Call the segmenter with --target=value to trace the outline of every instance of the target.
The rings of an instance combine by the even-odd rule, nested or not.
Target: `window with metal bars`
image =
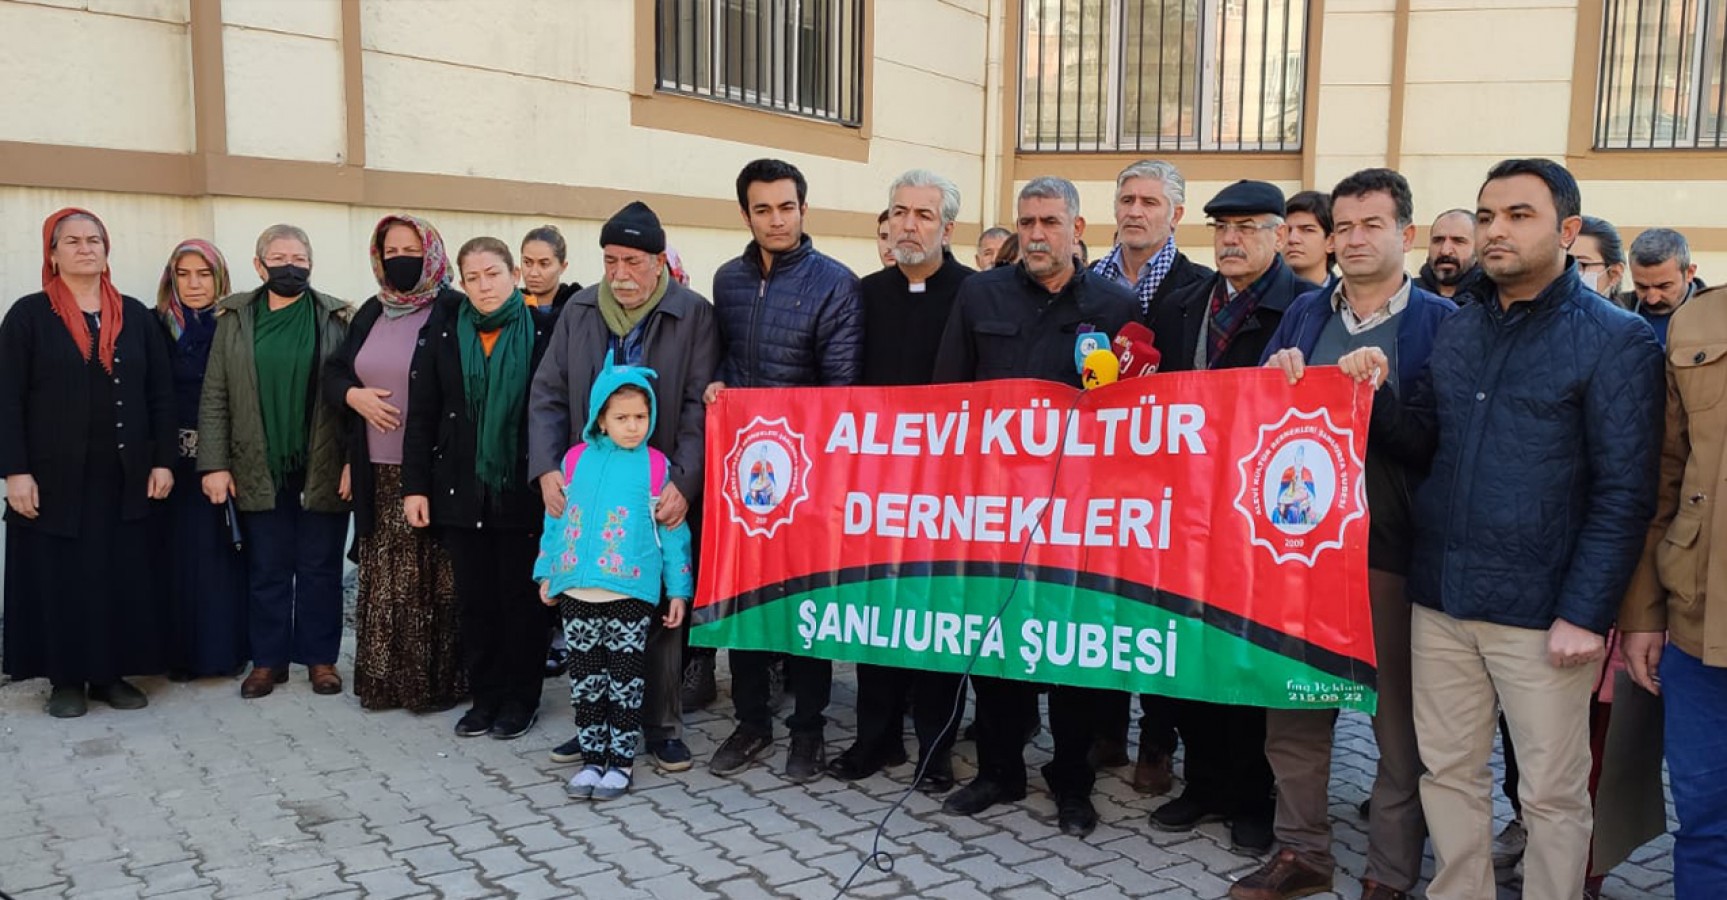
[[[1603,14],[1602,63],[1597,88],[1595,147],[1602,149],[1727,149],[1727,53],[1723,52],[1727,30],[1727,0],[1608,0]]]
[[[1301,149],[1308,4],[1305,0],[1021,0],[1020,149],[1031,151],[1292,151]]]
[[[855,127],[862,124],[864,0],[656,0],[657,89],[776,111]]]

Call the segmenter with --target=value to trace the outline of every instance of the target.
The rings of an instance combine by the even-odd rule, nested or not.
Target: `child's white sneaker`
[[[632,776],[631,771],[617,768],[611,768],[606,771],[596,787],[592,789],[591,796],[594,800],[606,800],[618,798],[625,794],[630,787]]]
[[[566,792],[568,796],[577,799],[587,799],[594,796],[597,788],[601,785],[604,773],[600,767],[594,766],[585,766],[566,783]]]

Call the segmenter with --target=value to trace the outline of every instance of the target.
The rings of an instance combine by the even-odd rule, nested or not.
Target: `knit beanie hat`
[[[634,201],[622,209],[606,222],[602,229],[599,242],[601,246],[623,246],[654,254],[662,253],[666,247],[666,236],[657,216],[645,203]]]

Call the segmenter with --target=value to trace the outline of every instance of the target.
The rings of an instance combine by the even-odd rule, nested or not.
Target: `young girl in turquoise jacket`
[[[640,741],[647,636],[663,592],[668,599],[660,620],[666,628],[680,627],[693,591],[689,527],[683,523],[672,529],[655,523],[654,511],[668,471],[666,457],[645,443],[655,424],[656,404],[648,368],[606,365],[597,376],[590,395],[591,417],[583,432],[584,442],[569,449],[561,464],[567,487],[563,516],[547,516],[534,573],[543,603],[560,608],[569,645],[571,698],[584,765],[565,788],[573,798],[611,799],[626,793]]]

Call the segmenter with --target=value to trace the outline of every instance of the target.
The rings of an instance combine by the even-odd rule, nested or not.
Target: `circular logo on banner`
[[[748,535],[771,537],[780,526],[792,521],[797,506],[808,498],[806,479],[811,462],[804,448],[804,436],[792,430],[784,418],[767,420],[757,417],[735,435],[732,447],[725,458],[723,493],[731,520],[741,526]]]
[[[1282,445],[1273,449],[1269,464],[1261,474],[1260,493],[1269,499],[1266,511],[1268,521],[1281,532],[1292,535],[1305,535],[1318,526],[1330,509],[1336,494],[1337,468],[1332,459],[1331,448],[1313,439],[1285,436]]]
[[[1254,450],[1239,460],[1241,488],[1234,505],[1249,521],[1252,543],[1270,550],[1278,563],[1296,562],[1311,567],[1320,552],[1328,548],[1342,548],[1344,527],[1365,513],[1364,485],[1349,476],[1352,459],[1358,472],[1362,463],[1353,456],[1353,432],[1333,424],[1326,409],[1310,412],[1289,410],[1278,423],[1262,427]]]

